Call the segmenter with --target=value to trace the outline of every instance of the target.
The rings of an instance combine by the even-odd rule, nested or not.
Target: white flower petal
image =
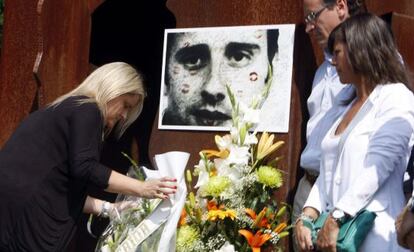
[[[222,247],[218,250],[213,251],[216,252],[236,252],[235,249],[234,245],[230,244],[227,240]]]

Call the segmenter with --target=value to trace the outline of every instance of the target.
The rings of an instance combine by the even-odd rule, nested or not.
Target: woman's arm
[[[313,251],[314,247],[312,242],[311,231],[308,227],[304,225],[304,221],[313,221],[317,219],[321,210],[321,195],[320,188],[322,181],[322,174],[320,174],[312,188],[307,200],[302,211],[302,213],[295,223],[295,235],[297,244],[302,251]]]
[[[112,170],[109,179],[108,186],[105,191],[146,198],[156,198],[167,199],[169,194],[174,194],[177,188],[176,179],[174,178],[165,177],[160,179],[156,179],[144,181],[140,181],[136,179],[128,177],[117,172]]]
[[[300,217],[296,220],[295,225],[295,236],[297,244],[301,250],[302,251],[311,251],[314,249],[312,241],[311,232],[309,228],[304,225],[304,218],[308,221],[313,221],[318,218],[319,214],[319,212],[315,209],[311,207],[305,207]]]
[[[312,188],[307,200],[304,205],[301,216],[296,220],[295,225],[295,232],[296,240],[298,245],[302,251],[311,251],[314,249],[312,241],[311,232],[309,228],[304,225],[303,220],[312,221],[316,220],[319,216],[320,212],[323,210],[323,206],[325,201],[324,197],[325,193],[324,190],[323,177],[324,179],[323,169],[321,169],[321,172]]]
[[[100,215],[102,211],[103,207],[104,201],[89,196],[88,195],[84,205],[83,212],[85,213],[97,215]],[[109,204],[113,205],[110,203],[109,203]]]

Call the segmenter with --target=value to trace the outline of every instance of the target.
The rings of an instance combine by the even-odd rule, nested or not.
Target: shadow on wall
[[[146,85],[148,96],[145,102],[143,112],[127,133],[127,138],[135,137],[138,142],[140,163],[149,164],[148,157],[148,146],[150,133],[155,116],[158,109],[161,77],[161,73],[163,42],[164,28],[175,28],[175,16],[167,9],[165,0],[147,1],[125,0],[121,1],[117,0],[107,0],[100,6],[95,11],[92,16],[92,26],[90,56],[90,62],[95,65],[99,66],[106,63],[117,61],[124,61],[134,66],[144,74],[146,81]]]

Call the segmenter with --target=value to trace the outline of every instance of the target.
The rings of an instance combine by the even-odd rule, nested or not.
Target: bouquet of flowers
[[[278,246],[279,240],[288,235],[289,227],[286,222],[288,213],[286,204],[278,204],[274,198],[274,191],[281,187],[283,182],[283,174],[277,167],[277,161],[281,158],[271,155],[283,145],[283,141],[274,141],[274,136],[264,132],[258,141],[256,133],[249,131],[258,120],[260,99],[254,99],[250,108],[237,102],[229,87],[227,87],[227,92],[230,98],[232,106],[232,126],[229,134],[222,136],[215,135],[215,140],[218,150],[204,150],[200,152],[200,161],[195,167],[193,174],[187,169],[186,174],[188,186],[191,189],[192,177],[199,176],[195,186],[196,192],[189,193],[178,225],[176,247],[177,252],[206,251],[251,251],[258,252],[264,247],[274,250],[282,250]],[[262,99],[268,95],[264,94]]]
[[[115,251],[119,252],[160,251],[170,251],[170,248],[175,248],[175,233],[181,210],[184,207],[185,197],[187,193],[184,176],[184,171],[189,157],[189,153],[174,151],[155,155],[154,161],[158,170],[150,170],[142,166],[138,166],[135,161],[129,158],[132,164],[128,176],[136,178],[140,180],[159,178],[165,176],[173,177],[177,179],[177,191],[167,199],[147,199],[119,194],[115,203],[115,206],[109,215],[110,219],[110,223],[100,238],[95,251],[106,252],[111,252]]]
[[[147,199],[119,194],[116,200],[118,207],[115,208],[111,214],[111,223],[107,227],[101,236],[96,247],[96,252],[109,252],[116,251],[119,246],[124,242],[130,232],[136,227],[148,216],[152,213],[157,206],[161,203],[161,199]],[[131,165],[129,170],[127,176],[143,181],[144,181],[146,177],[143,166],[138,166],[138,164],[126,154],[122,153],[130,161]],[[149,244],[145,244],[145,250],[150,249]]]

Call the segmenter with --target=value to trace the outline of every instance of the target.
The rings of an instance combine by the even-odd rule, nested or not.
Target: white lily
[[[241,104],[240,103],[240,108],[243,114],[243,118],[242,121],[246,123],[252,124],[256,124],[260,122],[260,109],[256,109],[245,106],[247,105]]]
[[[219,162],[217,164],[221,167],[218,171],[217,175],[220,176],[225,176],[229,178],[232,182],[236,182],[237,181],[242,177],[243,173],[236,167],[238,166],[230,166],[227,162],[227,160],[222,160],[221,165],[220,162],[219,164],[220,160],[216,160]]]
[[[233,143],[239,143],[240,141],[239,133],[239,129],[235,127],[231,127],[230,132],[231,138]]]
[[[232,139],[231,135],[227,134],[222,137],[218,135],[215,136],[215,141],[217,146],[219,150],[223,150],[225,149],[229,150],[231,145],[232,145]]]
[[[246,165],[248,164],[249,156],[250,156],[249,151],[249,147],[247,146],[242,146],[232,145],[230,148],[230,153],[227,159],[229,163],[229,164],[242,165]]]
[[[235,249],[234,245],[230,244],[227,240],[222,247],[218,250],[214,250],[214,252],[236,252]]]
[[[256,134],[257,132],[256,131],[250,134],[248,133],[246,136],[244,143],[246,145],[250,145],[257,144],[258,142],[258,138],[257,140]]]
[[[202,159],[200,159],[199,164],[195,166],[196,170],[198,173],[198,178],[197,182],[195,186],[195,188],[198,188],[202,186],[208,182],[210,175],[206,166],[205,165],[205,161]]]

